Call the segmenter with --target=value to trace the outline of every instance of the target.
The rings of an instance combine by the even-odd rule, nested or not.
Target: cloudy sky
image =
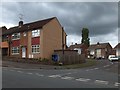
[[[81,43],[81,29],[85,27],[89,29],[89,31],[90,43],[93,44],[99,42],[104,43],[108,42],[114,47],[118,42],[118,3],[116,2],[45,2],[47,3],[43,2],[3,2],[0,8],[2,17],[0,21],[0,27],[2,26],[6,26],[7,28],[18,25],[19,19],[19,14],[23,14],[23,19],[24,23],[32,22],[35,21],[52,17],[57,17],[61,24],[64,28],[68,36],[67,37],[67,44],[68,46],[71,45],[72,41],[74,43]]]

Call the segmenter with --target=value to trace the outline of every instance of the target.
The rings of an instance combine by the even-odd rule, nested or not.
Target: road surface
[[[119,84],[118,79],[120,76],[120,74],[118,74],[118,62],[116,62],[112,63],[107,60],[101,60],[96,62],[98,62],[99,63],[95,66],[85,68],[77,69],[64,69],[58,70],[52,69],[46,70],[48,69],[27,69],[7,67],[3,67],[2,72],[2,87],[5,88],[118,88]]]

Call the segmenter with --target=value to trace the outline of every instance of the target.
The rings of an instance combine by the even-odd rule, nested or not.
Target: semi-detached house
[[[99,42],[96,44],[91,44],[88,49],[89,55],[90,57],[95,58],[103,58],[107,59],[110,54],[111,54],[112,50],[112,45],[111,47],[110,43],[99,43]]]
[[[5,52],[3,48],[5,46],[1,46],[1,47],[5,53],[6,51],[8,56],[9,56],[25,58],[45,58],[50,59],[52,54],[54,53],[54,50],[63,49],[63,46],[65,50],[66,48],[66,36],[67,36],[61,25],[56,17],[51,17],[53,18],[50,18],[34,22],[25,24],[23,24],[23,21],[20,21],[18,26],[12,27],[7,30],[3,31],[2,36],[3,37],[2,44],[4,43],[9,44],[6,46],[8,46],[6,50],[5,48]]]

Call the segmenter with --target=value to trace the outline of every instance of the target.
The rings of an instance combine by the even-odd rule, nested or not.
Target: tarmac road
[[[118,74],[118,62],[114,62],[112,63],[107,60],[101,60],[96,62],[99,63],[95,66],[85,68],[77,69],[43,69],[31,68],[27,69],[23,68],[7,67],[3,67],[2,72],[2,76],[3,80],[2,82],[3,88],[118,88],[120,83],[118,81],[119,76],[120,78],[120,74]]]

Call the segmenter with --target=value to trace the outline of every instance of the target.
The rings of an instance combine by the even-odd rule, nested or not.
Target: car
[[[120,57],[118,57],[114,55],[111,55],[108,57],[109,61],[116,61],[120,60]]]

